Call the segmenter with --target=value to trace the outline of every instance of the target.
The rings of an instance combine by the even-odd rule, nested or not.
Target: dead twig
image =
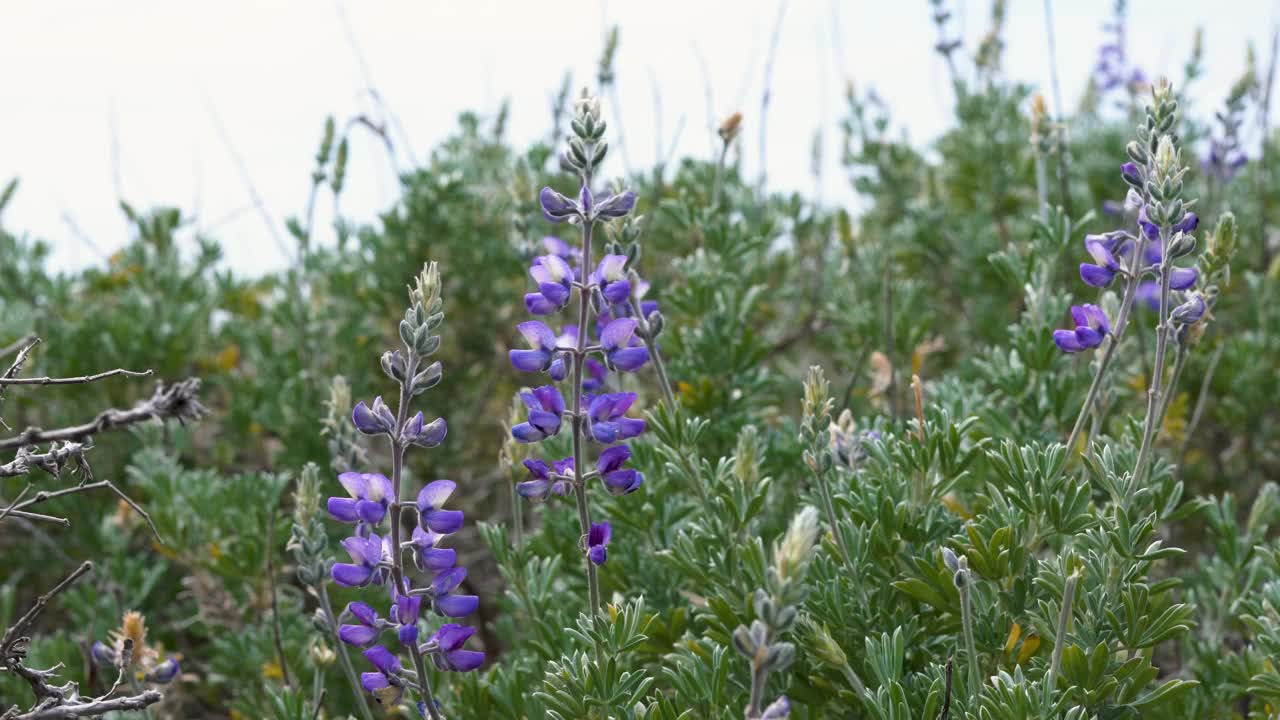
[[[0,441],[0,450],[27,446],[39,443],[65,441],[79,442],[107,430],[139,423],[152,419],[196,420],[203,416],[206,410],[197,397],[200,380],[194,377],[169,385],[160,382],[151,397],[126,410],[112,408],[102,412],[91,421],[83,424],[51,430],[30,427],[15,436]]]

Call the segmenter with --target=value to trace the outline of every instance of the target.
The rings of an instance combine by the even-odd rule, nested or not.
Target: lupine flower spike
[[[437,614],[453,618],[466,616],[478,607],[478,597],[455,593],[467,572],[456,565],[456,551],[441,546],[448,536],[462,528],[463,511],[445,508],[457,485],[451,480],[435,480],[419,490],[414,504],[416,522],[409,539],[402,541],[402,462],[395,463],[390,477],[374,472],[345,471],[338,478],[349,496],[329,498],[328,511],[336,521],[355,524],[355,533],[342,542],[352,562],[333,564],[330,573],[336,583],[352,587],[382,585],[391,601],[384,619],[373,606],[361,601],[349,603],[346,614],[353,620],[337,629],[341,642],[364,649],[364,655],[376,671],[360,674],[360,687],[385,707],[397,706],[408,692],[413,694],[421,716],[439,720],[441,716],[425,670],[425,659],[430,657],[441,670],[470,671],[482,665],[485,654],[460,647],[470,634],[448,629],[460,627],[449,623],[441,626],[430,642],[419,645],[424,604]],[[440,344],[435,332],[443,320],[440,277],[434,263],[426,265],[410,292],[410,304],[399,326],[403,349],[382,354],[382,370],[401,387],[396,412],[378,396],[370,406],[360,401],[350,415],[358,432],[387,439],[394,457],[401,457],[410,446],[433,448],[443,442],[448,430],[443,417],[427,423],[421,411],[410,416],[408,402],[441,379],[441,365],[424,361]],[[534,275],[540,282],[539,294],[530,304],[541,309],[564,303],[574,274],[560,257],[550,255],[542,258]],[[537,370],[549,366],[555,339],[546,327],[536,322],[523,329],[533,349],[513,352],[513,362]],[[417,568],[434,574],[434,580],[426,588],[414,588],[404,568],[404,551],[409,551]],[[413,672],[407,671],[399,656],[379,642],[385,631],[393,630],[399,647],[407,651]],[[559,424],[559,412],[533,415],[544,431]],[[387,520],[390,526],[381,534],[374,532]],[[444,631],[450,640],[447,645],[437,640]],[[541,394],[550,406],[555,398]],[[536,398],[529,407],[542,406]]]

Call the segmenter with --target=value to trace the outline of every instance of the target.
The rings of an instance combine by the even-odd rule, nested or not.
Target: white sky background
[[[547,135],[550,98],[567,69],[580,85],[593,84],[606,25],[622,26],[617,67],[625,146],[634,167],[653,164],[659,126],[667,145],[682,124],[676,156],[712,153],[705,88],[711,82],[715,120],[739,109],[745,116],[742,152],[746,172],[753,177],[758,166],[760,100],[769,41],[779,13],[778,0],[699,2],[692,0],[393,2],[227,0],[218,2],[44,0],[0,5],[0,59],[6,103],[0,114],[0,182],[19,175],[22,187],[4,216],[6,228],[51,241],[55,268],[72,269],[99,263],[127,240],[128,227],[117,207],[117,191],[137,208],[175,204],[222,242],[228,266],[249,273],[280,266],[286,259],[253,206],[233,146],[278,226],[305,206],[312,160],[326,113],[341,118],[373,109],[364,90],[368,85],[345,28],[352,30],[374,82],[402,122],[418,161],[453,129],[460,111],[495,112],[504,97],[512,101],[508,136],[519,145]],[[827,203],[854,202],[838,160],[845,80],[876,89],[913,140],[924,143],[951,124],[946,69],[931,47],[936,40],[928,0],[789,0],[782,22],[767,125],[770,186],[813,192],[809,148],[815,129],[823,130],[827,152],[821,194]],[[1247,42],[1267,53],[1278,0],[1130,0],[1128,55],[1150,75],[1180,78],[1196,26],[1204,27],[1206,73],[1192,92],[1201,111],[1217,106],[1242,70]],[[1073,108],[1082,92],[1112,8],[1112,0],[1057,0],[1053,4],[1059,70],[1065,103]],[[1051,93],[1043,0],[1009,0],[1005,63],[1007,73]],[[367,222],[396,199],[396,183],[385,154],[367,133],[356,132],[342,210],[346,217]],[[988,24],[986,0],[950,0],[970,52]],[[327,242],[331,211],[326,198],[317,209],[317,239]],[[605,174],[622,173],[622,152],[613,144]],[[655,86],[661,94],[661,115],[655,112]],[[409,148],[400,146],[402,166],[409,162]]]

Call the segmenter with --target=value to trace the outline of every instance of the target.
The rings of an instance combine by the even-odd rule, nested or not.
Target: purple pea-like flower
[[[525,303],[527,310],[533,315],[548,315],[557,312],[565,307],[569,301],[574,280],[574,274],[569,264],[557,255],[553,254],[535,258],[529,270],[530,274],[538,285],[538,292],[526,294]]]
[[[436,480],[426,485],[419,493],[416,500],[416,506],[419,513],[419,524],[433,532],[446,535],[457,531],[463,523],[464,513],[458,510],[443,510],[443,505],[456,488],[456,483],[450,480]]]
[[[419,412],[407,422],[402,433],[403,442],[426,448],[436,447],[442,443],[447,434],[447,422],[442,416],[424,425],[423,413]]]
[[[397,594],[394,603],[391,608],[391,619],[399,626],[397,632],[399,641],[404,645],[411,645],[417,642],[418,636],[418,622],[420,615],[422,603],[422,597],[402,594]]]
[[[1160,252],[1159,242],[1160,238],[1159,226],[1150,221],[1147,211],[1147,207],[1145,204],[1139,211],[1137,221],[1147,238],[1155,244],[1156,252]],[[1148,244],[1148,253],[1152,245]],[[1158,259],[1151,264],[1159,263]],[[1152,262],[1148,254],[1148,262]]]
[[[517,493],[529,500],[539,502],[547,500],[552,493],[561,496],[567,495],[569,488],[569,482],[563,478],[559,479],[552,478],[552,472],[562,475],[573,469],[573,458],[569,457],[555,463],[553,467],[539,459],[526,459],[522,462],[529,472],[529,479],[518,483],[516,487]]]
[[[1187,212],[1181,221],[1173,225],[1172,229],[1175,233],[1179,232],[1186,233],[1194,232],[1198,226],[1198,216],[1193,212]]]
[[[434,663],[441,671],[466,672],[476,669],[483,664],[485,657],[483,652],[462,649],[464,644],[475,632],[474,628],[447,622],[440,627],[431,639],[435,649],[431,654]]]
[[[553,384],[536,388],[530,392],[523,392],[519,395],[529,410],[528,421],[514,426],[511,431],[514,438],[521,443],[537,442],[557,434],[560,430],[562,415],[565,410],[565,402],[559,390]]]
[[[1193,287],[1198,279],[1198,272],[1196,268],[1173,268],[1170,274],[1170,289],[1182,291]]]
[[[633,469],[623,467],[631,455],[631,449],[626,445],[616,445],[608,448],[601,453],[597,461],[597,470],[606,489],[613,495],[624,495],[633,492],[643,484],[643,474]]]
[[[371,407],[361,401],[353,408],[352,419],[355,426],[361,433],[368,435],[374,435],[392,432],[395,427],[395,416],[384,402],[381,396],[377,396]]]
[[[543,323],[536,321],[528,321],[517,324],[517,329],[523,336],[531,348],[527,350],[514,349],[509,351],[510,362],[516,369],[526,372],[535,372],[546,371],[551,367],[553,358],[557,348],[557,339],[553,332]]]
[[[1203,316],[1207,309],[1207,305],[1202,295],[1196,293],[1174,309],[1171,314],[1171,318],[1173,322],[1186,325],[1198,322]]]
[[[620,318],[610,322],[601,332],[601,344],[609,367],[616,370],[631,372],[643,366],[649,360],[649,350],[635,339],[636,321],[630,318]]]
[[[571,199],[549,187],[544,187],[540,193],[539,198],[543,216],[550,222],[559,223],[581,215],[578,205]]]
[[[383,646],[377,645],[365,651],[364,655],[378,671],[361,673],[361,684],[364,689],[372,694],[376,702],[386,707],[391,707],[398,703],[404,692],[403,680],[399,677],[402,669],[399,659]]]
[[[341,543],[352,559],[352,563],[334,563],[331,572],[332,577],[338,584],[350,587],[361,587],[369,584],[373,578],[383,554],[383,541],[379,536],[371,534],[365,537],[355,536],[344,539]]]
[[[379,636],[381,630],[375,609],[363,602],[350,602],[347,607],[347,611],[357,620],[359,624],[344,624],[339,628],[338,636],[341,641],[349,645],[366,648],[374,644]]]
[[[414,528],[412,532],[411,544],[415,563],[420,570],[429,571],[436,573],[442,572],[454,566],[456,562],[456,551],[449,548],[440,548],[436,546],[446,535],[425,529],[420,526]]]
[[[168,657],[145,674],[143,678],[145,682],[155,684],[167,684],[177,677],[180,672],[180,664],[177,658],[173,657]]]
[[[456,618],[463,617],[475,611],[478,606],[478,597],[474,595],[461,595],[453,593],[467,576],[466,568],[454,567],[436,576],[433,580],[429,590],[434,610],[441,615]]]
[[[609,522],[592,523],[589,530],[587,539],[588,551],[588,557],[592,563],[598,566],[604,564],[607,560],[607,546],[611,538],[611,527]]]
[[[631,286],[626,273],[627,256],[623,255],[607,254],[601,260],[597,268],[591,275],[591,281],[599,285],[602,294],[606,301],[613,305],[623,304],[629,300],[631,292]]]
[[[337,497],[330,497],[327,502],[328,513],[335,519],[344,523],[362,523],[373,525],[380,523],[385,516],[393,491],[391,481],[383,475],[376,473],[345,472],[339,475],[338,480],[351,496],[347,498]]]
[[[645,420],[628,418],[623,415],[635,401],[637,393],[606,393],[598,395],[591,400],[588,410],[588,416],[591,422],[592,437],[600,443],[609,444],[635,437],[645,431]]]
[[[1094,260],[1095,264],[1083,263],[1079,266],[1080,277],[1087,284],[1094,287],[1104,288],[1109,286],[1121,269],[1119,264],[1112,252],[1108,247],[1108,243],[1097,236],[1087,236],[1085,243],[1086,248]]]
[[[1141,173],[1138,167],[1135,163],[1130,161],[1122,164],[1121,169],[1122,178],[1130,185],[1136,187],[1142,187],[1142,178]]]
[[[1074,330],[1054,330],[1053,340],[1063,352],[1072,353],[1097,347],[1110,331],[1109,321],[1102,309],[1093,304],[1071,307],[1071,315],[1076,326]]]
[[[634,209],[636,202],[636,194],[630,190],[617,194],[608,196],[594,207],[594,219],[611,219],[623,217],[628,214]]]

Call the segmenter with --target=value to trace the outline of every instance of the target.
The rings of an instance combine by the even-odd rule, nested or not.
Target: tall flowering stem
[[[1141,190],[1145,203],[1140,220],[1144,233],[1159,244],[1159,252],[1150,253],[1149,261],[1153,263],[1158,277],[1159,303],[1156,343],[1142,441],[1136,463],[1126,488],[1126,503],[1130,500],[1144,480],[1160,425],[1166,357],[1174,326],[1191,324],[1199,320],[1205,309],[1205,301],[1199,293],[1175,298],[1173,291],[1189,290],[1199,277],[1196,269],[1175,267],[1174,261],[1194,253],[1196,244],[1193,234],[1198,224],[1198,217],[1187,210],[1189,203],[1182,200],[1183,178],[1188,169],[1182,163],[1177,135],[1172,132],[1178,108],[1168,81],[1163,81],[1153,90],[1153,103],[1148,112],[1147,123],[1139,128],[1139,142],[1131,142],[1127,148],[1138,176],[1142,181]],[[1170,304],[1176,299],[1181,303],[1175,311]]]
[[[1178,168],[1171,131],[1178,111],[1167,82],[1156,88],[1144,121],[1137,129],[1137,139],[1126,148],[1130,160],[1121,166],[1121,177],[1130,187],[1125,207],[1136,216],[1136,235],[1125,230],[1085,236],[1085,247],[1094,262],[1080,264],[1080,277],[1086,285],[1106,289],[1120,276],[1125,283],[1115,323],[1110,323],[1101,309],[1090,304],[1071,308],[1075,329],[1054,331],[1053,340],[1063,352],[1076,353],[1100,346],[1105,339],[1110,339],[1098,363],[1086,398],[1067,441],[1068,457],[1078,441],[1087,417],[1091,415],[1100,390],[1128,324],[1137,297],[1151,289],[1143,277],[1155,273],[1159,276],[1159,292],[1165,300],[1160,317],[1168,318],[1167,304],[1170,290],[1185,291],[1195,285],[1198,277],[1196,269],[1175,267],[1172,261],[1190,253],[1195,247],[1190,234],[1198,224],[1195,214],[1186,211],[1186,205],[1180,198],[1184,168]],[[1156,378],[1162,378],[1167,334],[1162,329],[1158,337]],[[1158,404],[1148,414],[1148,425],[1153,422]],[[1160,393],[1157,379],[1153,384],[1153,399]],[[1165,160],[1157,167],[1162,144]],[[1130,495],[1138,472],[1131,479]]]
[[[535,316],[550,316],[565,310],[577,293],[577,321],[558,335],[540,321],[528,321],[517,326],[530,348],[510,350],[510,361],[518,371],[547,373],[554,383],[569,379],[569,402],[553,383],[520,394],[528,410],[528,420],[511,427],[512,438],[521,443],[536,443],[558,434],[568,419],[573,455],[550,464],[536,457],[523,460],[530,478],[516,486],[518,494],[538,502],[572,490],[579,518],[588,590],[588,611],[594,615],[601,605],[597,566],[606,562],[611,530],[608,523],[592,523],[586,483],[598,477],[609,493],[622,496],[639,488],[644,476],[624,466],[630,455],[630,447],[618,443],[639,435],[645,428],[645,421],[624,416],[636,399],[636,393],[606,393],[609,372],[633,372],[649,361],[650,322],[661,316],[642,311],[644,326],[636,319],[632,299],[638,300],[638,278],[627,270],[635,255],[607,253],[594,265],[593,233],[596,223],[622,218],[633,211],[637,197],[629,191],[595,197],[590,184],[609,147],[603,138],[606,127],[598,99],[584,92],[576,104],[564,165],[577,171],[581,185],[575,199],[547,187],[539,195],[543,216],[551,222],[576,224],[580,229],[580,246],[574,249],[554,238],[544,243],[550,254],[535,258],[528,272],[538,288],[525,296],[526,309]],[[588,466],[588,441],[604,446],[591,470]]]
[[[476,609],[479,598],[455,592],[466,576],[466,569],[455,566],[456,551],[440,547],[441,541],[462,527],[463,512],[442,508],[457,485],[450,480],[436,480],[423,487],[411,508],[402,503],[404,456],[410,446],[437,447],[448,432],[443,417],[425,424],[422,412],[409,416],[411,399],[437,384],[443,375],[440,362],[423,363],[439,347],[440,337],[434,333],[443,322],[440,275],[435,263],[428,263],[409,292],[410,304],[398,329],[405,350],[388,351],[381,356],[382,370],[399,385],[398,407],[394,413],[378,396],[371,405],[359,401],[352,413],[353,426],[362,434],[388,437],[392,460],[391,478],[372,472],[343,472],[338,478],[351,497],[330,497],[326,508],[336,521],[354,525],[353,535],[342,542],[353,562],[333,564],[330,575],[337,584],[354,587],[385,586],[391,603],[384,619],[374,607],[360,601],[349,604],[343,616],[355,620],[338,628],[339,640],[361,649],[375,671],[362,673],[359,684],[384,706],[397,706],[409,688],[417,694],[416,708],[421,717],[442,718],[426,670],[425,659],[429,657],[439,670],[465,672],[481,666],[485,654],[462,648],[474,629],[451,623],[442,624],[426,642],[420,642],[421,616],[424,608],[450,618],[464,617]],[[430,584],[415,588],[404,563],[404,551],[410,551],[419,570],[433,575]],[[391,629],[412,662],[412,671],[404,669],[399,657],[378,640]],[[406,509],[415,510],[417,523],[410,540],[402,540],[402,511]],[[389,519],[389,533],[381,537],[373,531]]]

